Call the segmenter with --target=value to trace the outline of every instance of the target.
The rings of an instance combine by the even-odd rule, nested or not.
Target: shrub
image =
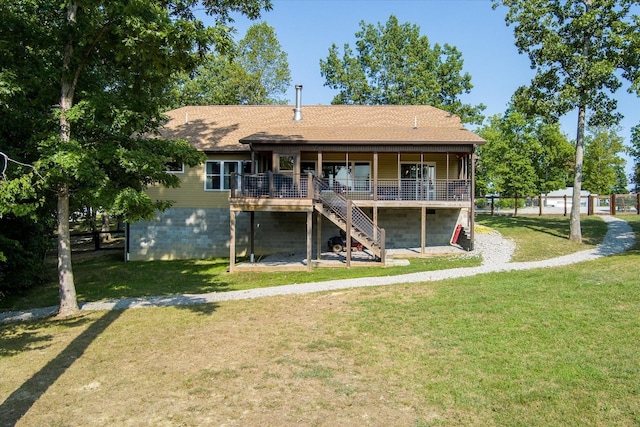
[[[17,217],[10,215],[5,215],[0,220],[0,271],[0,299],[23,290],[44,283],[44,257],[49,244],[50,230],[46,225],[26,217]]]

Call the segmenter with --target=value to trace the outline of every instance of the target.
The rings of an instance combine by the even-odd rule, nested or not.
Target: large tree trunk
[[[578,120],[576,144],[575,159],[575,171],[570,220],[570,241],[582,242],[580,211],[582,176],[584,150],[584,137],[585,129],[586,107],[580,105],[578,112]]]
[[[59,287],[60,303],[58,316],[64,317],[75,314],[79,309],[76,296],[71,259],[71,246],[69,222],[69,193],[67,184],[62,184],[58,190],[58,209],[57,213],[58,229],[58,269]]]
[[[71,243],[69,225],[69,186],[66,181],[59,185],[57,194],[58,250],[58,270],[60,303],[58,316],[68,316],[76,313],[79,309],[77,302],[71,259]],[[73,104],[73,100],[77,78],[70,76],[71,62],[73,54],[73,42],[70,37],[65,46],[63,61],[63,75],[61,83],[60,112],[60,138],[61,144],[65,145],[71,140],[71,127],[67,115]],[[73,3],[67,7],[67,23],[75,26],[77,9],[77,5]],[[67,148],[62,146],[63,150]]]

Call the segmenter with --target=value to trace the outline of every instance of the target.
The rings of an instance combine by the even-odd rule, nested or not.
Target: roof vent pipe
[[[301,121],[302,119],[301,102],[301,94],[303,86],[301,85],[297,85],[295,86],[296,92],[296,101],[293,120],[296,121]]]

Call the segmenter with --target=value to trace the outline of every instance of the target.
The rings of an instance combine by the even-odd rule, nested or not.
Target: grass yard
[[[170,261],[135,262],[126,263],[122,261],[122,254],[114,253],[97,257],[74,258],[74,276],[79,302],[113,299],[166,295],[232,291],[287,284],[383,275],[394,275],[452,268],[476,266],[482,261],[476,257],[458,257],[412,258],[408,267],[365,267],[346,269],[316,269],[312,272],[260,273],[250,272],[226,273],[229,259]],[[597,217],[583,217],[584,244],[573,244],[567,241],[570,221],[565,217],[529,217],[479,216],[478,223],[498,230],[506,237],[516,241],[517,247],[514,261],[528,261],[549,258],[593,247],[601,241],[606,232],[606,224]],[[50,281],[42,287],[30,290],[22,295],[0,301],[0,310],[16,310],[57,305],[59,297],[55,264],[51,264]]]
[[[517,261],[532,261],[548,259],[595,247],[601,242],[607,231],[606,223],[596,216],[581,216],[581,225],[583,240],[582,244],[568,241],[569,233],[569,217],[559,216],[519,216],[513,217],[480,215],[477,220],[478,224],[497,230],[504,236],[513,240],[518,244],[512,260]],[[625,219],[635,219],[632,217],[625,217]]]
[[[637,278],[640,274],[640,244],[627,253],[563,268],[488,274],[464,279],[279,297],[196,306],[85,313],[77,318],[0,326],[0,418],[2,425],[36,426],[93,426],[116,425],[191,426],[214,425],[241,426],[352,426],[640,426],[640,295]],[[640,218],[629,217],[635,231],[640,233]]]

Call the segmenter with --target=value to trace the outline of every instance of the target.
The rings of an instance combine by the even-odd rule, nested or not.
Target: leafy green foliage
[[[476,182],[478,194],[498,193],[504,196],[529,196],[546,193],[550,191],[565,187],[569,177],[570,167],[569,159],[572,151],[572,147],[560,130],[558,124],[547,124],[540,118],[529,118],[514,110],[508,110],[504,116],[494,116],[489,119],[489,123],[477,131],[488,142],[477,150],[479,157]]]
[[[286,52],[282,51],[274,29],[264,22],[251,26],[248,30],[246,36],[238,43],[239,55],[237,59],[247,73],[258,80],[263,91],[262,99],[248,100],[253,104],[284,104],[288,101],[281,99],[291,82],[291,76],[288,64]]]
[[[638,91],[640,70],[639,39],[640,17],[637,13],[638,0],[571,0],[567,1],[549,0],[492,0],[494,8],[501,4],[507,7],[506,24],[514,26],[515,43],[520,53],[528,54],[532,68],[537,71],[529,85],[519,88],[514,97],[517,108],[521,111],[542,116],[550,120],[556,120],[569,112],[578,109],[578,118],[574,170],[573,201],[571,215],[571,240],[581,241],[579,200],[583,176],[584,138],[587,116],[592,126],[610,126],[618,123],[622,116],[616,111],[617,103],[613,95],[622,85],[622,79],[630,82],[629,91]]]
[[[333,44],[326,59],[320,61],[321,74],[326,80],[325,85],[340,92],[332,100],[332,104],[395,105],[431,105],[460,116],[464,123],[481,123],[484,105],[474,106],[462,103],[460,97],[472,90],[471,76],[463,71],[463,63],[462,54],[453,46],[436,44],[432,46],[426,36],[421,36],[419,27],[408,23],[400,24],[393,14],[384,26],[380,23],[376,26],[361,21],[360,25],[361,29],[357,32],[356,53],[346,43],[341,57],[337,46]]]
[[[640,57],[631,58],[624,52],[637,50],[637,32],[640,22],[633,8],[640,3],[636,0],[616,0],[594,1],[575,0],[563,2],[551,0],[494,0],[494,8],[500,2],[509,8],[506,18],[507,25],[514,25],[515,43],[521,53],[527,53],[531,61],[531,65],[537,72],[530,85],[519,90],[518,102],[539,114],[547,114],[557,118],[580,106],[588,108],[594,113],[589,116],[591,125],[612,125],[621,118],[616,111],[617,103],[610,95],[623,86],[620,77],[628,79],[637,73],[640,62]]]
[[[633,172],[631,176],[631,182],[635,184],[635,193],[640,189],[640,124],[631,129],[631,134],[630,147],[628,147],[628,153],[634,161],[634,165]]]
[[[273,28],[264,22],[251,26],[242,40],[225,53],[207,53],[204,63],[191,76],[187,73],[180,73],[171,91],[169,98],[169,109],[189,105],[238,105],[283,104],[288,101],[281,99],[291,82],[291,77],[286,53],[282,51]]]
[[[623,139],[617,133],[616,128],[609,128],[599,127],[591,130],[590,134],[585,137],[585,154],[583,188],[595,194],[619,194],[626,191],[626,177],[623,173],[621,178],[619,172],[624,169],[625,161],[621,155],[624,151]]]
[[[45,278],[44,256],[49,244],[51,221],[33,221],[29,218],[24,216],[20,217],[11,214],[0,216],[0,299],[4,298],[9,295],[14,294],[43,283]]]
[[[189,73],[202,63],[205,54],[213,46],[222,53],[232,46],[230,23],[234,12],[256,19],[262,10],[271,8],[269,0],[184,0],[174,1],[138,0],[96,0],[61,2],[53,0],[16,0],[0,4],[0,103],[8,108],[0,108],[0,144],[7,155],[34,166],[32,171],[3,176],[0,194],[1,201],[34,201],[44,208],[57,207],[59,248],[60,312],[65,315],[77,309],[71,261],[68,217],[73,210],[88,206],[108,211],[117,202],[117,211],[125,221],[147,216],[149,211],[163,206],[139,195],[150,184],[177,186],[178,179],[164,169],[167,162],[181,162],[194,166],[204,158],[184,141],[166,141],[154,139],[156,131],[165,122],[162,113],[168,89],[176,73]],[[213,16],[215,25],[207,28],[194,14],[196,7]],[[25,214],[24,203],[4,204],[1,210]]]

